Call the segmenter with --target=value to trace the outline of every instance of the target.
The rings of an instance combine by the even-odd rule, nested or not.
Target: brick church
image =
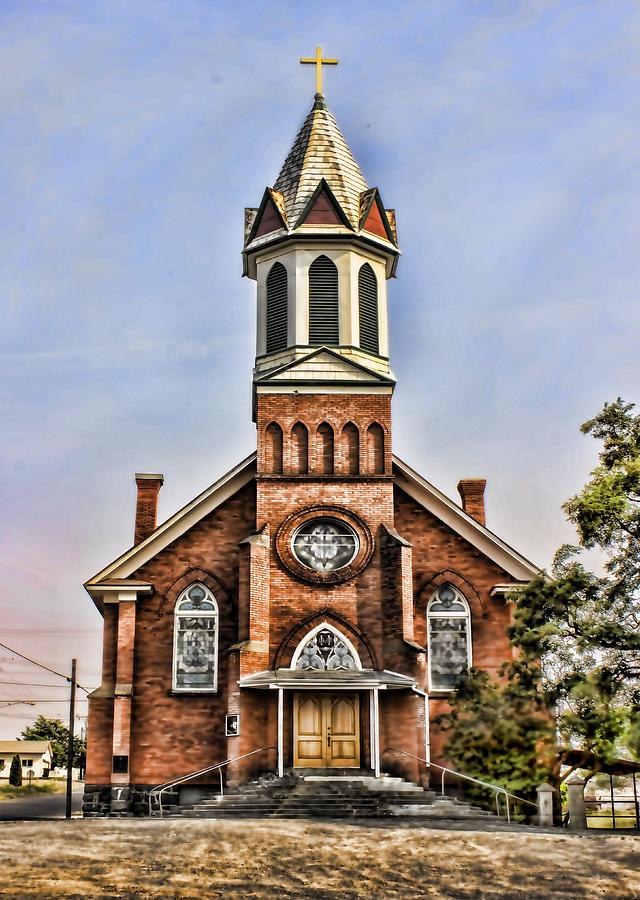
[[[245,210],[243,273],[256,283],[257,341],[252,390],[257,449],[160,526],[155,521],[162,474],[138,474],[134,545],[84,585],[104,618],[102,685],[90,696],[85,810],[102,815],[114,810],[141,812],[147,789],[225,761],[224,779],[238,784],[268,770],[278,776],[291,769],[356,769],[376,777],[387,772],[424,782],[429,760],[442,761],[443,737],[433,723],[470,664],[495,674],[511,652],[505,632],[511,614],[504,593],[534,576],[536,568],[485,526],[484,479],[462,479],[459,506],[392,453],[391,401],[395,383],[388,363],[387,282],[395,276],[399,256],[395,212],[385,206],[378,188],[368,186],[322,96],[318,93],[272,188],[266,188],[258,207]],[[217,771],[196,783],[218,783]]]

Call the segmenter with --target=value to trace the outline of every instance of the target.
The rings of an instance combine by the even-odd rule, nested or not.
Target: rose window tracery
[[[304,565],[318,572],[329,572],[337,570],[347,565],[352,561],[358,550],[358,541],[355,532],[345,523],[337,520],[327,519],[315,519],[298,529],[293,538],[293,551],[298,560]]]

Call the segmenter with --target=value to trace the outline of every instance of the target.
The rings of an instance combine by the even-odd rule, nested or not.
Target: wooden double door
[[[336,767],[360,767],[360,717],[359,698],[357,694],[340,693],[336,694],[304,693],[294,693],[293,704],[293,722],[294,766],[323,768]]]

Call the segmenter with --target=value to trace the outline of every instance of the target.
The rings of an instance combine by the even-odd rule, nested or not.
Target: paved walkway
[[[54,794],[40,794],[18,798],[13,800],[0,800],[0,821],[17,821],[58,818],[64,818],[66,809],[66,792]],[[83,785],[74,785],[74,790],[72,796],[72,814],[80,814],[82,807]]]

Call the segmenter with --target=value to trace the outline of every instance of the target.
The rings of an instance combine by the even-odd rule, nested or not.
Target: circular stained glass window
[[[332,572],[347,566],[356,556],[359,545],[356,533],[345,523],[336,519],[313,519],[299,528],[293,536],[292,545],[293,552],[298,561],[307,567],[317,572]]]

